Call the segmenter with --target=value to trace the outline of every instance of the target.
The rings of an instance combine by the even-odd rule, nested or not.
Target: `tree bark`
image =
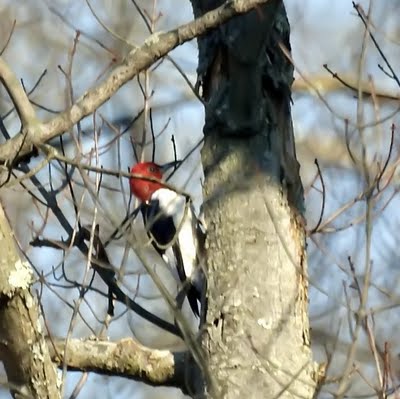
[[[29,265],[20,258],[14,242],[13,234],[0,202],[0,359],[3,363],[6,371],[10,391],[15,398],[61,398],[56,369],[51,360],[46,343],[42,334],[37,301],[30,293],[30,289],[32,282],[32,272]]]
[[[205,214],[208,231],[207,241],[208,265],[208,309],[203,342],[208,359],[209,370],[214,379],[215,387],[208,386],[208,396],[233,399],[238,398],[313,397],[317,377],[310,347],[308,313],[308,291],[305,245],[303,192],[295,150],[290,108],[290,89],[293,79],[293,67],[285,58],[277,43],[281,42],[289,49],[289,27],[283,2],[271,0],[243,16],[235,18],[206,36],[199,38],[199,81],[206,104],[205,143],[202,154],[205,177]],[[219,1],[191,0],[196,17],[219,5]]]

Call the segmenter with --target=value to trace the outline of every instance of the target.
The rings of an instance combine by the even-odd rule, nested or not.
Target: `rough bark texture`
[[[307,309],[307,277],[303,212],[303,193],[295,151],[290,109],[290,88],[293,78],[293,69],[277,45],[280,40],[289,49],[289,26],[283,4],[280,0],[271,0],[266,4],[243,16],[237,17],[205,37],[199,38],[199,80],[206,103],[205,145],[202,153],[205,172],[205,212],[208,231],[207,245],[208,257],[208,310],[203,343],[209,359],[210,372],[215,378],[215,393],[211,396],[221,398],[312,398],[315,388],[315,369],[310,348]],[[191,0],[196,16],[221,3],[219,1]]]
[[[10,390],[15,398],[60,398],[56,369],[51,360],[41,329],[38,306],[35,298],[31,295],[30,290],[32,279],[32,272],[28,264],[21,260],[15,246],[13,234],[0,203],[0,359],[3,363],[7,374]]]

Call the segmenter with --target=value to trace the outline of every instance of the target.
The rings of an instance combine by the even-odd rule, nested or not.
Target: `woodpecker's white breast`
[[[173,217],[177,216],[178,218],[182,219],[185,208],[186,200],[184,196],[180,195],[173,191],[166,188],[162,188],[155,191],[151,197],[151,200],[156,200],[159,202],[159,206],[162,210],[164,214]]]

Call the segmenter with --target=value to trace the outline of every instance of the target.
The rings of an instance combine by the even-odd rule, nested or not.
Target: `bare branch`
[[[330,76],[315,74],[297,78],[293,83],[292,88],[293,92],[308,92],[313,93],[316,87],[321,93],[328,93],[345,89],[346,88],[355,92],[357,91],[357,76],[355,75],[335,72],[330,69],[327,64],[323,64],[324,68],[330,73]],[[399,94],[393,89],[385,88],[383,82],[380,82],[375,92],[377,97],[390,100],[399,100]],[[372,96],[372,90],[369,82],[363,79],[359,84],[365,96]]]
[[[126,338],[116,342],[91,340],[69,339],[67,357],[63,357],[65,346],[65,339],[49,339],[48,343],[53,361],[61,368],[65,363],[70,371],[79,371],[94,372],[104,375],[118,376],[140,381],[153,386],[168,386],[180,388],[186,394],[189,390],[188,384],[189,380],[186,373],[194,364],[187,352],[172,352],[165,350],[150,349],[140,344],[131,338]]]
[[[0,80],[3,84],[12,100],[14,104],[22,124],[23,128],[32,128],[36,121],[36,115],[34,110],[21,84],[18,80],[13,71],[9,68],[7,64],[1,56],[0,59]]]

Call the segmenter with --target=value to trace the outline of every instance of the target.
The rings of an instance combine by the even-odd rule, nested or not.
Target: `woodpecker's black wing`
[[[147,234],[150,239],[152,244],[155,249],[161,256],[165,254],[166,250],[174,239],[176,232],[173,217],[163,213],[159,205],[159,201],[155,199],[141,205],[141,210],[146,231]]]

